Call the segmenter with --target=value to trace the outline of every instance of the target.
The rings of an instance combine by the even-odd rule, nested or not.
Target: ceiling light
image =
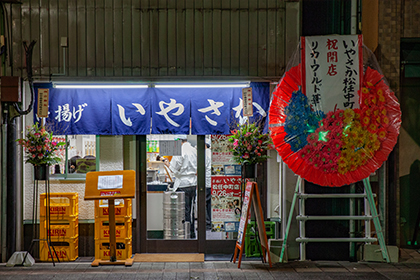
[[[53,87],[56,88],[78,89],[115,89],[119,88],[123,89],[124,88],[147,88],[150,86],[147,84],[54,84]]]
[[[249,87],[249,83],[232,83],[228,84],[223,83],[219,84],[195,84],[192,83],[188,84],[155,84],[154,87],[157,88],[242,88]]]

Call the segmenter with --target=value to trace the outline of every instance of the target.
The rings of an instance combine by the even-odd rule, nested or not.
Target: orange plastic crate
[[[78,216],[78,193],[50,193],[50,219],[60,219],[69,217]],[[40,217],[46,217],[47,205],[46,193],[42,193],[44,194],[40,194]]]
[[[50,233],[52,241],[60,241],[67,238],[76,238],[79,234],[79,228],[78,217],[73,217],[73,218],[58,220],[50,220]],[[46,239],[46,228],[47,226],[45,218],[41,217],[40,222],[41,227],[40,228],[40,239]]]
[[[132,238],[132,221],[131,217],[127,217],[123,218],[116,218],[116,238]],[[107,218],[103,218],[101,219],[95,219],[95,239],[102,239],[109,240],[109,219]]]
[[[60,261],[75,261],[78,257],[78,248],[79,242],[78,238],[73,238],[75,239],[70,239],[66,242],[51,242],[52,247],[51,247],[51,254],[46,241],[40,241],[40,261],[52,261],[52,254],[54,257],[54,261],[58,261],[56,257],[57,255]],[[53,246],[55,250],[54,254]]]
[[[131,217],[132,215],[132,199],[116,199],[115,202],[115,218],[128,216]],[[109,214],[108,200],[95,200],[95,218],[108,218]],[[116,204],[119,203],[121,204]]]
[[[119,241],[117,241],[116,255],[117,260],[124,260],[132,257],[132,244],[131,240],[129,241],[123,242]],[[108,260],[110,257],[109,243],[107,242],[100,242],[96,241],[95,244],[95,259]]]

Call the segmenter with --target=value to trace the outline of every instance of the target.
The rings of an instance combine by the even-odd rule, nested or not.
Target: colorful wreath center
[[[274,92],[269,114],[270,118],[270,127],[274,145],[282,158],[294,172],[303,178],[314,183],[325,186],[340,186],[350,184],[362,180],[379,168],[386,159],[396,143],[401,123],[401,111],[394,94],[377,71],[368,67],[364,74],[364,82],[359,94],[359,108],[337,109],[329,112],[315,111],[310,105],[307,98],[300,90],[300,73],[298,65],[287,72]]]

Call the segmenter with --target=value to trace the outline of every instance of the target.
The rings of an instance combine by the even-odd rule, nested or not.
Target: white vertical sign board
[[[160,140],[159,143],[159,154],[163,156],[181,156],[182,154],[181,149],[182,143],[181,141],[167,140]]]
[[[243,103],[243,116],[253,116],[253,103],[252,92],[252,88],[250,87],[248,88],[244,88],[242,89]]]
[[[319,36],[301,37],[302,57],[303,90],[307,97],[310,104],[314,110],[321,110],[325,113],[336,109],[359,108],[359,99],[358,92],[361,87],[363,75],[362,40],[362,35],[329,35],[325,36]]]
[[[42,88],[38,89],[38,97],[37,112],[37,116],[41,118],[42,117],[47,118],[48,116],[48,111],[49,93],[49,89],[40,89]]]
[[[111,176],[98,176],[98,190],[105,189],[122,189],[123,187],[123,175],[113,175]]]

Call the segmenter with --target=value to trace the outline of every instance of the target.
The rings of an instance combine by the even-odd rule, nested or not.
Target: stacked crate
[[[123,260],[131,258],[132,254],[132,199],[116,199],[115,202],[116,242],[116,256],[117,260]],[[109,244],[110,240],[109,229],[109,209],[107,204],[107,200],[95,200],[95,259],[99,259],[106,260],[110,258],[110,248]]]
[[[51,242],[49,248],[47,240],[47,195],[44,193],[40,195],[40,261],[52,261],[52,253],[55,261],[57,256],[60,261],[75,261],[78,257],[78,246],[79,226],[78,219],[79,215],[78,210],[78,193],[50,193],[50,205],[49,209],[50,223],[50,228],[48,236]]]
[[[260,254],[261,250],[260,244],[257,240],[256,238],[257,234],[257,230],[256,225],[254,221],[252,221],[248,223],[248,224],[245,237],[245,253],[246,257],[259,257],[261,253]],[[264,221],[267,238],[267,240],[274,239],[275,237],[275,222],[269,221]],[[258,237],[261,238],[261,236]]]

